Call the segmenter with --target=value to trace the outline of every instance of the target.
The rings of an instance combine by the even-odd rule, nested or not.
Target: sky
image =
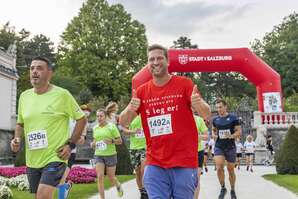
[[[201,48],[228,48],[249,47],[251,42],[255,39],[261,39],[267,32],[271,32],[274,26],[280,24],[285,16],[287,16],[295,11],[298,12],[298,0],[107,0],[111,4],[121,3],[130,14],[131,12],[132,17],[145,25],[147,38],[150,44],[157,43],[170,47],[180,36],[186,36],[191,39],[192,43],[197,45]],[[34,34],[43,34],[50,38],[57,46],[60,41],[60,36],[67,26],[73,17],[78,15],[79,10],[85,0],[0,0],[0,26],[9,21],[12,26],[18,31],[24,28]]]

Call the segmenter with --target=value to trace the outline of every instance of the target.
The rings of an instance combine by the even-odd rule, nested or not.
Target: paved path
[[[236,171],[237,178],[236,187],[236,192],[239,199],[298,199],[298,196],[275,184],[260,177],[265,174],[269,174],[276,173],[275,168],[273,167],[255,166],[253,173],[247,172],[243,166],[240,171]],[[200,199],[217,199],[220,188],[219,184],[217,180],[216,172],[213,170],[213,166],[209,166],[209,172],[201,177],[201,186]],[[133,180],[123,184],[124,191],[124,195],[121,199],[139,199],[140,197],[138,192],[136,188],[135,180]],[[105,192],[106,196],[106,199],[118,199],[115,188],[111,188]],[[228,180],[228,176],[226,174],[226,186],[230,191],[230,188]],[[92,199],[99,199],[98,195],[89,198]],[[230,199],[229,192],[228,193],[224,199]]]

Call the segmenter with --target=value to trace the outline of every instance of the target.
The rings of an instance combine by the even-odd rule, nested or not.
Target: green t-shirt
[[[41,168],[52,162],[66,162],[58,157],[56,150],[60,147],[64,145],[69,138],[69,120],[72,119],[77,120],[83,117],[84,114],[71,94],[65,89],[55,86],[51,90],[43,94],[39,94],[35,93],[33,88],[25,91],[21,95],[19,100],[18,115],[17,123],[24,125],[24,131],[26,150],[26,166],[33,168]]]
[[[194,116],[197,128],[198,133],[200,134],[204,134],[205,131],[208,131],[208,129],[206,125],[205,124],[204,120],[200,117],[195,115],[196,116]],[[204,150],[204,148],[202,140],[200,138],[198,146],[198,151]]]
[[[120,134],[115,124],[111,123],[106,123],[108,124],[102,127],[101,127],[97,124],[93,129],[93,137],[96,143],[95,151],[95,155],[100,156],[109,156],[117,154],[115,144],[107,144],[102,140],[107,139],[114,139],[120,137]]]
[[[137,133],[130,136],[130,149],[135,149],[133,150],[140,149],[145,149],[146,147],[146,140],[144,134],[144,132],[142,126],[141,117],[139,116],[137,116],[131,123],[129,127],[130,131],[131,130],[141,129],[137,131]]]

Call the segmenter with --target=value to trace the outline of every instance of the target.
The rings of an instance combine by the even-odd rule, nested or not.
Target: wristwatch
[[[72,141],[69,141],[65,144],[70,145],[68,146],[72,149],[75,149],[76,148],[76,144],[71,142]]]

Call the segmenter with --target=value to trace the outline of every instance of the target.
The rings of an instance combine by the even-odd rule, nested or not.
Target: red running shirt
[[[190,168],[197,168],[198,166],[197,154],[198,142],[198,136],[191,108],[191,96],[193,88],[193,84],[191,80],[185,77],[173,76],[168,83],[162,87],[158,87],[154,85],[152,80],[144,84],[137,89],[137,97],[142,101],[139,110],[138,110],[141,115],[143,127],[146,139],[147,148],[146,159],[146,163],[150,165],[156,165],[165,168],[181,167]]]

